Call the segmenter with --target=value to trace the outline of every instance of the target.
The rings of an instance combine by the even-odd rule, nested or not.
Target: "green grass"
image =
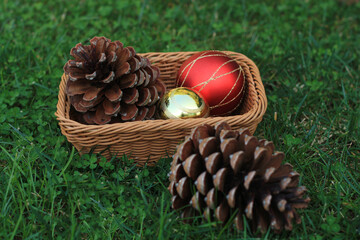
[[[161,159],[155,167],[138,168],[126,157],[96,164],[96,155],[79,156],[77,152],[61,133],[54,115],[56,108],[58,87],[64,63],[70,58],[69,51],[78,42],[86,43],[94,36],[104,36],[134,46],[138,52],[161,51],[193,51],[210,49],[229,50],[243,53],[255,61],[261,72],[269,102],[267,111],[255,134],[274,141],[277,149],[286,153],[287,159],[301,175],[301,184],[307,186],[312,200],[308,209],[300,211],[303,222],[291,231],[277,235],[270,231],[263,238],[342,239],[360,239],[360,233],[360,129],[360,60],[360,4],[349,6],[341,4],[337,0],[245,1],[166,1],[154,0],[132,1],[40,1],[29,4],[28,1],[0,1],[0,239],[124,239],[128,238],[139,239],[229,239],[255,237],[249,231],[239,232],[210,223],[192,226],[180,223],[178,213],[170,210],[170,195],[167,190],[170,159]]]

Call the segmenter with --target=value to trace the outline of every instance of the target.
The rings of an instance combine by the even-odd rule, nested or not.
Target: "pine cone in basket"
[[[249,130],[243,129],[238,131],[232,130],[228,124],[223,122],[213,127],[209,125],[203,125],[195,128],[185,142],[178,146],[177,152],[174,156],[169,175],[170,181],[169,189],[172,195],[172,209],[183,209],[182,216],[185,222],[191,222],[194,216],[202,216],[206,219],[211,220],[215,218],[225,224],[234,216],[234,223],[237,229],[244,230],[244,216],[254,233],[259,229],[264,233],[270,227],[276,232],[280,232],[284,227],[287,231],[292,229],[292,222],[294,218],[296,223],[300,223],[301,219],[296,212],[295,208],[306,208],[310,199],[308,198],[303,199],[306,188],[302,186],[298,187],[299,175],[289,163],[281,164],[285,154],[281,152],[274,152],[274,143],[266,140],[259,140],[250,134]]]
[[[95,37],[90,40],[90,45],[77,44],[70,53],[74,58],[74,60],[70,60],[65,64],[64,69],[69,78],[66,88],[66,93],[69,97],[73,108],[71,112],[72,118],[90,124],[105,124],[111,122],[117,122],[148,119],[152,118],[156,109],[156,102],[162,97],[166,90],[166,86],[162,81],[158,79],[160,72],[158,68],[151,65],[148,59],[137,55],[133,47],[124,47],[120,41],[112,41],[104,37]]]

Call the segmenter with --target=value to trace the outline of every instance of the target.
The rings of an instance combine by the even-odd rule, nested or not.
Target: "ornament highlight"
[[[187,87],[195,90],[201,94],[205,101],[209,104],[210,110],[210,115],[214,116],[227,115],[231,113],[240,105],[244,92],[245,83],[244,72],[239,64],[233,59],[225,53],[218,51],[204,51],[195,54],[185,61],[179,69],[176,84],[177,87]]]
[[[176,88],[171,90],[163,96],[159,103],[159,113],[158,111],[159,118],[166,119],[178,119],[207,117],[209,114],[209,108],[207,104],[199,94],[194,90],[187,88],[182,87]]]

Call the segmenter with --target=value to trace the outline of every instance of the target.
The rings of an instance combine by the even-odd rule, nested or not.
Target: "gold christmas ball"
[[[202,97],[196,91],[189,88],[181,87],[170,90],[167,94],[165,94],[159,103],[159,117],[163,119],[178,119],[208,117],[210,112],[209,107]]]

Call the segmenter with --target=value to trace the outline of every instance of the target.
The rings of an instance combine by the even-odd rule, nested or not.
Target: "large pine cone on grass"
[[[63,68],[69,79],[66,86],[66,94],[69,96],[72,107],[71,114],[72,119],[89,124],[104,124],[112,122],[118,122],[149,119],[153,118],[156,108],[156,102],[162,97],[166,90],[165,84],[158,77],[160,73],[158,68],[151,65],[148,59],[137,55],[133,47],[123,47],[122,43],[118,41],[112,41],[104,37],[95,37],[90,40],[90,45],[77,44],[70,53],[74,58],[74,60],[69,60]]]
[[[306,208],[310,199],[308,198],[303,199],[306,188],[302,186],[298,187],[299,175],[289,163],[281,164],[285,154],[281,152],[274,152],[274,144],[266,140],[259,140],[250,134],[249,130],[243,129],[238,131],[232,130],[227,123],[219,123],[214,127],[203,125],[195,128],[190,136],[178,148],[171,166],[169,189],[172,195],[172,209],[182,209],[182,216],[185,222],[190,222],[198,216],[202,216],[208,220],[214,220],[214,217],[221,222],[226,223],[234,218],[234,223],[237,229],[244,230],[244,216],[252,231],[256,232],[259,228],[262,233],[270,227],[276,232],[292,229],[292,222],[294,218],[296,223],[300,223],[301,219],[296,212],[295,208]]]

